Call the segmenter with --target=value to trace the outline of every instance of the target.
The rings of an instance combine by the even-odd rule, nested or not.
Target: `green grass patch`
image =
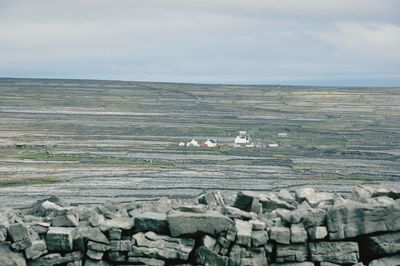
[[[288,155],[284,154],[273,154],[272,157],[280,159],[284,159],[288,158]]]
[[[5,187],[21,186],[28,185],[50,184],[60,181],[57,178],[53,177],[46,177],[32,178],[24,179],[6,178],[0,177],[0,188]]]

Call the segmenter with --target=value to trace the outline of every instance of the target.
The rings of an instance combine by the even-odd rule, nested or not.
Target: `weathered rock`
[[[99,261],[93,260],[89,258],[88,257],[85,261],[84,266],[111,266],[111,264],[107,262],[102,260],[103,261]]]
[[[291,243],[303,243],[307,241],[307,233],[303,225],[301,224],[292,224],[290,228],[290,239]]]
[[[165,264],[166,263],[162,260],[152,258],[136,257],[128,257],[128,262],[133,263],[133,265],[138,265],[155,266],[164,266]]]
[[[96,227],[78,227],[76,230],[74,237],[74,239],[81,238],[86,242],[87,241],[91,241],[105,244],[109,244],[110,242],[100,229]]]
[[[147,231],[151,231],[159,233],[167,233],[168,231],[168,224],[167,215],[164,213],[146,212],[135,217],[134,219],[135,229],[138,231],[146,232]]]
[[[168,217],[169,229],[172,237],[174,237],[183,235],[200,233],[200,232],[212,235],[217,235],[222,232],[227,230],[228,226],[234,222],[230,219],[217,212],[210,210],[204,213],[193,213],[174,211],[169,212]]]
[[[266,225],[265,222],[258,220],[250,220],[250,222],[252,225],[253,232],[254,231],[264,230],[266,229]]]
[[[251,220],[257,219],[257,215],[255,213],[251,212],[247,212],[234,207],[227,206],[222,208],[221,209],[221,213],[226,216],[232,219]]]
[[[108,235],[110,240],[121,240],[122,235],[122,231],[123,230],[114,228],[109,230]]]
[[[308,236],[310,240],[320,240],[325,238],[328,234],[327,228],[324,226],[317,226],[315,227],[311,227],[307,228],[307,230]]]
[[[36,215],[42,216],[46,216],[56,209],[60,209],[61,207],[65,207],[69,206],[69,204],[56,196],[51,196],[50,198],[36,201],[33,205],[32,210],[33,208],[33,213]]]
[[[199,265],[215,265],[228,266],[228,261],[229,261],[228,257],[222,256],[220,256],[213,251],[204,246],[200,246],[196,251],[196,263]]]
[[[314,266],[314,263],[310,262],[286,262],[284,263],[275,263],[269,265],[271,266]]]
[[[28,265],[31,266],[41,266],[60,265],[65,264],[69,262],[78,261],[82,259],[83,258],[83,254],[79,251],[74,251],[76,252],[69,253],[62,255],[58,253],[54,253],[46,255],[37,259],[38,260],[30,261]]]
[[[90,225],[96,227],[104,223],[105,221],[105,219],[103,215],[101,214],[97,214],[99,213],[95,212],[88,218],[88,223],[89,221]]]
[[[12,250],[11,249],[11,244],[8,242],[0,242],[0,261],[2,266],[25,266],[26,262],[24,257],[22,253],[17,253]]]
[[[36,240],[38,241],[34,241],[31,246],[26,249],[25,250],[25,254],[27,259],[30,259],[34,260],[47,253],[47,249],[46,242],[43,240]]]
[[[290,229],[286,227],[272,227],[270,231],[270,238],[271,240],[275,240],[277,243],[284,244],[290,244]]]
[[[176,208],[175,209],[175,210],[183,212],[187,212],[202,213],[206,212],[208,210],[208,206],[203,204],[199,204],[197,205],[188,205],[180,206]]]
[[[89,249],[86,254],[88,257],[94,260],[102,260],[104,253],[104,252],[97,251],[90,249]]]
[[[50,251],[56,251],[65,252],[72,251],[73,249],[73,241],[75,230],[74,228],[62,227],[50,227],[46,235],[46,241],[47,249]]]
[[[0,224],[0,242],[5,241],[7,238],[7,228],[4,226],[6,225]]]
[[[378,259],[372,261],[367,265],[370,266],[396,266],[400,265],[400,254],[396,254],[398,255],[395,255]]]
[[[281,218],[288,224],[295,224],[302,223],[305,227],[314,226],[319,226],[326,225],[326,210],[317,208],[313,208],[305,201],[300,204],[296,210],[289,212],[285,216],[281,215]]]
[[[65,214],[67,215],[59,215],[53,218],[52,225],[52,226],[57,227],[75,227],[79,225],[79,220],[77,216],[78,215],[69,214]]]
[[[249,247],[251,246],[252,230],[252,224],[249,222],[244,221],[237,219],[235,221],[235,226],[237,234],[236,235],[236,243],[240,245],[243,245]]]
[[[214,247],[217,241],[216,239],[211,237],[207,235],[204,235],[202,238],[202,245],[211,250],[213,250]]]
[[[368,198],[375,197],[380,197],[385,196],[391,198],[395,200],[400,198],[400,191],[399,189],[387,188],[375,188],[366,186],[362,186],[358,185],[360,186],[355,187],[352,192],[352,198],[355,200],[366,203]]]
[[[314,189],[310,188],[300,188],[295,191],[296,198],[299,203],[300,203],[305,200],[306,201],[313,207],[315,207],[320,203],[324,201],[326,201],[330,203],[333,203],[333,197],[331,193],[323,192],[315,192]]]
[[[105,219],[99,226],[100,230],[104,231],[102,232],[112,229],[131,230],[134,226],[134,218],[128,217],[115,217],[111,219]]]
[[[80,261],[75,261],[69,262],[65,265],[67,266],[82,266],[83,264],[82,260],[78,260]]]
[[[230,242],[234,242],[236,239],[236,229],[234,224],[230,224],[228,227],[227,231],[226,232],[226,236],[227,240],[232,241]]]
[[[37,234],[41,235],[45,235],[47,233],[48,229],[51,225],[50,223],[44,222],[38,222],[30,225],[31,229],[35,231]]]
[[[296,208],[294,206],[284,201],[279,199],[276,195],[268,195],[250,191],[240,191],[237,195],[233,206],[242,210],[250,212],[254,204],[252,200],[257,199],[262,206],[263,212],[273,211],[275,209],[280,208],[292,210]]]
[[[221,234],[218,238],[217,241],[218,245],[222,248],[220,249],[225,249],[225,250],[229,249],[230,245],[231,245],[231,241],[230,241],[225,237]]]
[[[297,244],[287,245],[277,244],[276,255],[276,262],[303,262],[307,260],[308,258],[308,247],[306,243],[302,243],[304,244]]]
[[[89,241],[88,244],[88,249],[89,249],[100,252],[105,252],[111,249],[110,245],[99,243],[91,241]]]
[[[26,239],[24,240],[20,240],[22,241],[15,242],[11,244],[12,249],[16,250],[17,251],[22,251],[31,246],[32,244],[32,243],[31,239]]]
[[[298,205],[297,204],[295,197],[286,189],[281,189],[277,194],[278,198],[294,206]]]
[[[21,223],[16,223],[18,224],[13,224],[9,226],[8,230],[8,234],[13,242],[17,242],[25,240],[30,239],[30,236],[29,231],[26,225]]]
[[[391,200],[391,201],[384,199],[375,198],[376,200],[367,204],[357,202],[349,200],[345,200],[335,205],[328,210],[328,217],[327,221],[328,223],[329,239],[336,240],[355,237],[360,235],[380,232],[400,230],[400,224],[398,221],[400,218],[400,199],[395,201]]]
[[[360,256],[363,260],[367,260],[367,261],[385,256],[391,255],[393,254],[400,253],[400,232],[395,232],[393,233],[388,233],[380,235],[372,236],[365,236],[359,239]]]
[[[265,245],[268,241],[269,240],[268,233],[265,231],[253,231],[251,237],[251,245],[255,247],[257,247]]]
[[[323,261],[341,264],[354,264],[358,262],[359,257],[359,253],[358,244],[355,242],[316,242],[314,243],[309,243],[309,247],[311,256],[311,260],[315,262],[323,262]]]
[[[190,253],[193,249],[194,245],[194,240],[190,238],[176,238],[167,236],[157,235],[153,232],[149,232],[145,233],[139,232],[132,237],[136,241],[136,245],[132,247],[132,251],[128,252],[128,256],[133,257],[147,257],[161,259],[176,259],[187,260]]]
[[[225,201],[222,196],[220,192],[216,191],[214,192],[207,192],[201,195],[197,198],[198,203],[201,204],[207,205],[213,208],[216,208],[217,206],[224,207],[225,205]]]
[[[229,259],[229,265],[236,266],[251,266],[264,265],[268,265],[268,263],[265,251],[263,248],[254,248],[250,251],[246,251],[246,249],[237,249],[236,245],[232,247],[232,250]]]
[[[328,262],[322,262],[321,261],[320,266],[340,266],[342,265],[334,263]],[[353,264],[352,266],[357,266],[357,264]]]
[[[109,261],[116,262],[125,262],[127,259],[127,254],[126,256],[125,252],[115,251],[110,251],[109,253],[108,251],[108,256],[107,256]]]
[[[113,251],[131,251],[132,249],[132,241],[128,240],[111,240],[110,243],[110,250]]]

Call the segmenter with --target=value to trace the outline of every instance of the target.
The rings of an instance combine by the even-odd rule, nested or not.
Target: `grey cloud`
[[[215,1],[208,0],[202,1],[175,0],[117,1],[92,0],[80,1],[4,1],[0,1],[0,76],[27,76],[140,80],[199,82],[283,83],[318,84],[330,83],[351,84],[357,81],[362,85],[380,84],[387,79],[390,84],[399,84],[400,78],[397,74],[400,64],[400,24],[397,11],[400,7],[399,1],[384,0],[322,1],[315,0],[293,1],[268,1],[264,0],[250,1],[227,0]]]

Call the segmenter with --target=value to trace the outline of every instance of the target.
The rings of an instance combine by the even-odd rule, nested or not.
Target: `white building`
[[[271,143],[273,144],[270,144],[267,146],[272,147],[278,147],[279,145],[275,143]]]
[[[177,145],[180,147],[184,147],[185,145],[185,143],[183,142],[181,142]]]
[[[217,147],[217,141],[214,139],[210,139],[208,140],[205,142],[204,142],[202,146],[205,147],[209,147],[209,148],[213,147]]]
[[[185,145],[188,147],[199,147],[200,146],[199,143],[195,140],[193,139]]]
[[[250,143],[251,139],[251,138],[247,133],[246,131],[239,131],[239,135],[235,138],[234,143],[240,145],[245,145]]]
[[[288,135],[288,133],[284,132],[280,133],[278,133],[278,137],[287,137]]]

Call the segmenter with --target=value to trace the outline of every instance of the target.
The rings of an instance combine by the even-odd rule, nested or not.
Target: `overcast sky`
[[[11,77],[79,78],[214,83],[279,84],[318,85],[365,85],[400,86],[400,1],[396,0],[203,0],[196,1],[190,0],[40,0],[32,1],[0,0],[0,77]]]

